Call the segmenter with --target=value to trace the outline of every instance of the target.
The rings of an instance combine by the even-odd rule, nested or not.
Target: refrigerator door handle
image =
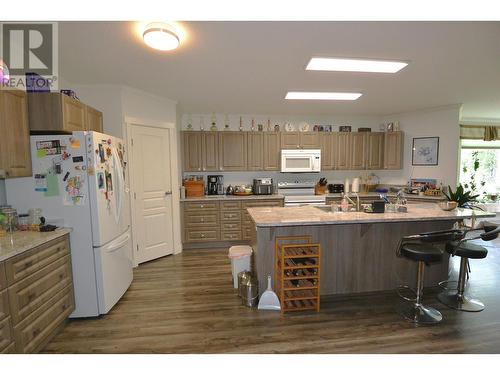
[[[113,148],[112,151],[114,170],[118,183],[117,190],[119,194],[115,211],[115,219],[118,224],[120,217],[122,209],[124,196],[124,189],[123,172],[121,166],[120,160],[118,156],[115,148]]]
[[[128,233],[127,232],[124,238],[124,239],[116,243],[110,243],[105,249],[106,252],[113,252],[118,250],[124,246],[130,239],[130,234]]]

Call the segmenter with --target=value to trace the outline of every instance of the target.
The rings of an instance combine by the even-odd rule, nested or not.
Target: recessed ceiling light
[[[145,43],[149,46],[155,49],[163,51],[173,50],[177,48],[180,44],[180,40],[175,29],[172,25],[165,23],[159,22],[155,22],[147,25],[143,33],[143,38]]]
[[[368,60],[360,59],[333,58],[313,57],[309,62],[305,70],[334,71],[367,72],[388,73],[396,73],[408,65],[408,63],[399,61]]]
[[[355,100],[359,98],[363,94],[359,93],[339,92],[287,92],[285,99],[292,100]]]

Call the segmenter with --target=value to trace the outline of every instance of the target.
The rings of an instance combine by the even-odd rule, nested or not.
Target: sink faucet
[[[356,198],[356,203],[346,194],[344,192],[344,196],[351,204],[355,205],[357,213],[361,211],[361,207],[360,198],[358,194],[359,193],[354,193],[354,194]]]

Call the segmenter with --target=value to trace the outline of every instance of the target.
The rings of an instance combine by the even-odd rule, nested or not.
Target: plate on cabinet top
[[[288,122],[285,126],[285,130],[290,132],[295,131],[295,128],[293,124],[289,123]]]
[[[306,132],[310,130],[310,125],[308,123],[304,122],[303,122],[299,124],[299,130],[302,132]]]

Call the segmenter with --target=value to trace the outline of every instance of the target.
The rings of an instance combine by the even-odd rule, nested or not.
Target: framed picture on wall
[[[418,138],[413,138],[412,157],[412,165],[417,166],[438,166],[439,142],[439,137],[420,137]]]

